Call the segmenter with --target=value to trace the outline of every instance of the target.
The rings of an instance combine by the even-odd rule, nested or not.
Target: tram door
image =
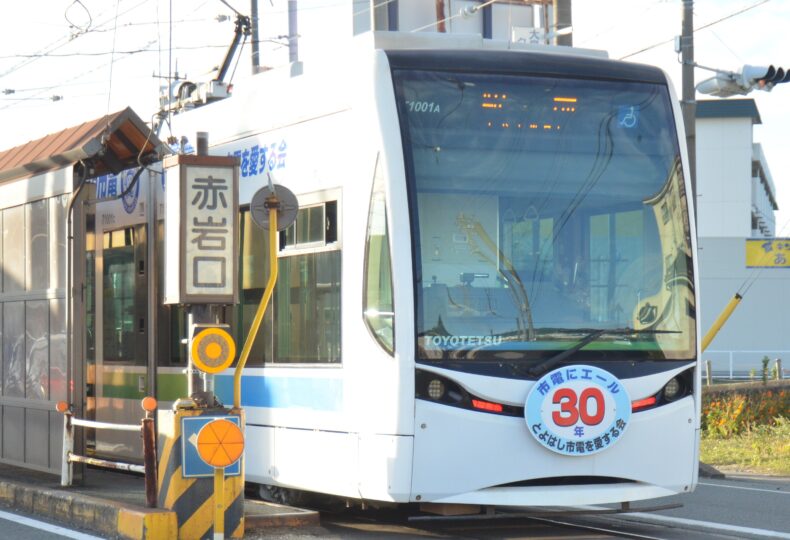
[[[85,376],[85,410],[88,418],[103,422],[139,425],[142,417],[141,401],[151,390],[155,367],[148,367],[148,288],[150,282],[147,215],[147,175],[142,175],[139,182],[132,186],[135,171],[125,171],[119,175],[109,175],[97,179],[95,213],[87,223],[86,296],[86,322],[87,336]],[[95,456],[142,462],[142,443],[139,433],[104,429],[88,429],[85,434],[86,449]]]
[[[146,224],[137,224],[109,230],[98,230],[95,239],[95,349],[94,366],[89,366],[87,396],[89,414],[99,421],[130,424],[138,424],[143,416],[140,402],[147,392],[152,374],[148,373],[147,350],[147,295],[148,277]],[[140,433],[109,430],[97,430],[88,434],[87,444],[97,456],[120,457],[140,460],[142,455]]]
[[[117,198],[131,183],[134,171],[126,171],[117,176],[103,177],[97,182],[96,192],[98,201],[86,227],[86,366],[85,408],[87,417],[99,421],[128,424],[139,424],[143,415],[141,399],[155,393],[161,408],[169,407],[177,398],[186,396],[186,353],[182,340],[186,334],[183,308],[162,305],[162,280],[153,277],[163,275],[164,223],[159,219],[154,227],[149,226],[148,191],[153,184],[157,216],[164,216],[164,195],[161,175],[144,173],[128,197]],[[142,462],[142,443],[139,432],[86,430],[86,446],[95,456]],[[149,361],[149,350],[157,351]]]

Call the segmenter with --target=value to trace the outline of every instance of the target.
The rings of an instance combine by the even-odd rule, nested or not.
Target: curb
[[[726,475],[722,473],[714,467],[699,461],[699,476],[705,478],[724,479]]]
[[[320,525],[320,513],[316,511],[291,507],[269,502],[247,499],[245,503],[245,531],[257,529],[268,529],[282,527],[307,527]]]
[[[27,484],[4,481],[0,481],[0,503],[12,508],[118,538],[130,539],[163,540],[176,538],[178,533],[176,514],[170,510],[142,508],[61,490],[41,488]]]
[[[167,509],[147,508],[88,495],[69,489],[44,488],[36,485],[18,481],[0,480],[0,504],[10,508],[90,531],[111,538],[134,540],[173,540],[178,538],[178,525],[176,512]],[[312,510],[302,509],[261,501],[246,499],[244,511],[245,531],[260,529],[307,527],[320,525],[320,514]]]

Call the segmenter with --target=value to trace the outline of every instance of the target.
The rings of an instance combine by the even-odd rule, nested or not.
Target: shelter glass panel
[[[26,398],[42,400],[48,398],[49,360],[49,301],[45,300],[26,301],[25,319],[26,323],[25,335],[26,347]]]
[[[66,367],[67,358],[66,335],[66,304],[64,299],[50,300],[50,355],[49,378],[49,398],[54,401],[67,399],[67,390]]]
[[[16,397],[23,398],[25,393],[25,308],[24,302],[5,302],[3,307],[3,394],[7,397]]]
[[[25,410],[25,427],[24,431],[25,451],[25,462],[45,468],[49,466],[49,411],[32,409],[29,408]],[[22,438],[21,434],[17,434],[18,438]]]
[[[7,406],[3,408],[3,418],[2,457],[5,459],[20,462],[24,462],[25,458],[24,451],[25,439],[22,435],[25,430],[25,409],[21,407],[13,407]]]
[[[49,285],[48,276],[48,255],[49,251],[48,228],[48,200],[39,200],[25,205],[25,238],[27,255],[26,262],[26,290],[46,289]]]
[[[24,209],[23,205],[3,210],[3,258],[4,264],[3,291],[7,293],[25,290],[25,230]]]
[[[3,276],[5,272],[3,254],[4,234],[0,234],[0,292],[2,292],[2,288]],[[4,212],[0,211],[0,231],[4,230],[2,226]]]
[[[64,288],[66,284],[66,212],[67,198],[64,194],[49,200],[49,252],[50,256],[49,263],[49,288]]]

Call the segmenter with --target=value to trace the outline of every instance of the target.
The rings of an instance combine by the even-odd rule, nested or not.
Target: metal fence
[[[790,378],[790,350],[744,350],[722,351],[706,350],[701,357],[706,367],[705,375],[711,379],[718,380],[760,380],[763,376],[763,359],[768,357],[767,370],[768,379],[779,378]]]
[[[147,397],[142,400],[142,406],[145,411],[145,415],[140,424],[123,424],[93,421],[74,417],[68,403],[64,401],[58,402],[56,410],[64,415],[63,444],[63,455],[61,477],[61,486],[72,486],[73,478],[73,463],[81,463],[109,469],[138,472],[144,474],[147,506],[155,509],[157,502],[157,463],[154,421],[153,414],[157,408],[157,401],[151,397]],[[81,455],[74,453],[74,431],[77,426],[87,428],[136,432],[140,432],[143,440],[144,465],[139,465],[103,459]]]

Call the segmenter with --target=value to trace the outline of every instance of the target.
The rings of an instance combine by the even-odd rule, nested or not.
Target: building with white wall
[[[760,145],[754,142],[753,127],[763,122],[753,99],[730,99],[701,101],[697,103],[696,145],[697,159],[697,218],[701,303],[701,327],[704,335],[735,293],[743,294],[742,302],[702,356],[714,362],[714,372],[734,370],[747,375],[752,369],[759,373],[763,357],[782,358],[786,367],[790,362],[790,334],[786,331],[790,320],[790,266],[780,261],[790,259],[790,250],[785,258],[782,253],[785,242],[773,239],[777,234],[774,213],[777,208],[775,186],[764,154]],[[756,263],[760,268],[751,267],[756,261],[747,261],[747,243],[764,254]]]
[[[416,32],[429,33],[441,32],[469,35],[478,35],[485,39],[520,42],[570,45],[570,36],[562,32],[547,33],[547,28],[562,29],[570,26],[571,0],[500,0],[496,2],[486,2],[482,0],[389,0],[385,2],[374,0],[301,0],[268,0],[257,2],[254,20],[258,21],[253,30],[257,62],[260,70],[296,63],[326,62],[328,58],[344,58],[353,37],[373,30],[412,33]]]

